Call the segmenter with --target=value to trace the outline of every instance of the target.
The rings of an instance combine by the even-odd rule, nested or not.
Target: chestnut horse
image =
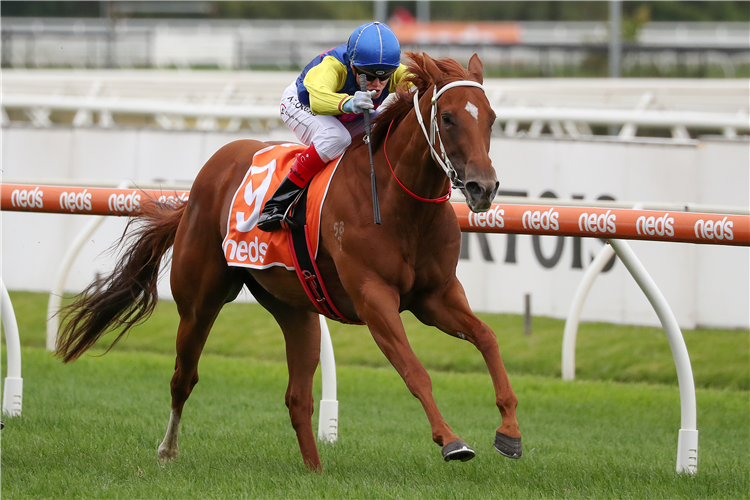
[[[475,53],[465,70],[456,61],[409,53],[410,88],[400,87],[394,101],[375,119],[371,140],[382,214],[382,226],[373,223],[370,170],[367,145],[356,139],[346,152],[330,184],[327,199],[322,209],[317,265],[332,300],[344,317],[367,324],[374,340],[426,411],[434,442],[441,446],[445,460],[468,460],[476,454],[444,421],[433,397],[430,377],[410,347],[399,313],[408,309],[422,322],[475,345],[487,363],[502,420],[495,434],[494,448],[506,457],[521,457],[521,436],[516,416],[517,401],[501,359],[495,333],[473,314],[455,273],[460,251],[460,228],[446,195],[453,182],[464,191],[468,205],[474,212],[488,211],[499,184],[488,153],[494,115],[482,86],[483,65]],[[258,141],[242,140],[227,144],[210,158],[195,179],[188,201],[177,205],[144,204],[136,231],[127,231],[125,251],[112,273],[96,280],[65,311],[66,323],[59,338],[57,353],[65,362],[75,360],[105,333],[120,328],[115,344],[129,328],[148,317],[155,307],[160,261],[173,245],[171,287],[180,317],[176,343],[176,367],[171,383],[172,407],[166,435],[158,450],[160,460],[176,459],[178,432],[184,405],[198,379],[198,361],[211,328],[224,304],[233,300],[244,285],[275,318],[285,337],[289,378],[285,399],[305,465],[314,471],[322,468],[312,427],[314,373],[319,362],[320,336],[318,313],[293,272],[279,266],[260,270],[227,266],[222,248],[231,202],[257,151],[269,145]],[[341,240],[334,233],[335,225],[346,227]]]

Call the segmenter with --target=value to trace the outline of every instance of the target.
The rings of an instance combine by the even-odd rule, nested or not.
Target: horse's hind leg
[[[175,246],[172,264],[171,287],[180,317],[176,346],[177,353],[174,374],[171,381],[172,406],[168,427],[164,440],[158,448],[158,457],[165,462],[178,456],[178,431],[184,405],[198,380],[198,362],[210,330],[224,303],[242,283],[237,275],[237,271],[228,267],[222,255],[220,242],[213,245],[209,244],[210,238],[203,238],[194,231],[181,238],[179,233]]]
[[[452,336],[467,340],[476,346],[481,353],[486,363],[492,379],[496,395],[496,402],[502,418],[502,424],[496,431],[494,447],[499,453],[511,458],[520,458],[522,453],[521,442],[521,434],[516,416],[517,398],[512,388],[499,352],[496,336],[488,326],[471,311],[462,286],[455,277],[446,287],[420,300],[411,310],[424,324],[433,325]]]

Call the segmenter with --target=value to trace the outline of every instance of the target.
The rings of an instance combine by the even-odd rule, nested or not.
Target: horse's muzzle
[[[481,183],[473,181],[465,182],[464,192],[468,206],[474,212],[485,212],[490,209],[493,200],[499,187],[499,181]]]

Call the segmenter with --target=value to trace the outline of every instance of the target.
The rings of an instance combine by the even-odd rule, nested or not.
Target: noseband
[[[428,143],[432,157],[437,164],[442,168],[454,187],[460,189],[464,188],[463,181],[459,178],[447,155],[441,138],[437,121],[437,100],[444,92],[454,87],[465,86],[477,87],[485,91],[484,87],[479,82],[463,80],[449,83],[437,91],[437,85],[433,86],[433,96],[431,100],[431,106],[430,131],[428,136],[419,105],[419,97],[418,92],[414,91],[414,105],[418,121]],[[435,141],[436,133],[440,150],[439,156],[433,145]]]

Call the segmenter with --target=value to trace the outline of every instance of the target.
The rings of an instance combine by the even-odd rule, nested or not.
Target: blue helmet
[[[400,44],[394,32],[385,24],[377,22],[371,22],[360,26],[354,30],[347,43],[347,54],[350,62],[355,66],[377,75],[391,73],[399,67],[400,61]]]

